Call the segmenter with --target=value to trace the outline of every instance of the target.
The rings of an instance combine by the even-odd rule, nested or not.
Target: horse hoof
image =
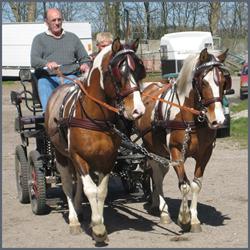
[[[191,228],[190,232],[194,233],[198,233],[202,232],[202,229],[200,224],[193,224],[192,226],[191,224]]]
[[[190,223],[184,224],[178,219],[177,222],[177,224],[181,227],[184,232],[189,232],[191,227],[191,224]]]
[[[70,234],[73,235],[80,235],[78,234],[82,233],[82,229],[80,225],[81,224],[77,225],[70,225]]]
[[[160,223],[163,224],[168,224],[172,223],[172,221],[169,215],[164,215],[166,216],[161,216],[160,219]]]
[[[92,227],[92,236],[95,241],[99,243],[103,242],[108,241],[107,232],[105,226],[102,224],[98,224],[100,225],[96,225]]]

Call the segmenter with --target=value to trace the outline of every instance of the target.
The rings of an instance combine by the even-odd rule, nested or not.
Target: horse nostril
[[[143,113],[139,110],[138,109],[134,109],[133,113],[133,117],[137,117],[135,118],[142,116]]]
[[[139,114],[140,114],[140,113],[136,108],[133,112],[133,114],[136,114],[134,115]]]
[[[212,127],[216,128],[217,127],[220,125],[216,122],[218,121],[214,121],[210,124],[212,124]]]

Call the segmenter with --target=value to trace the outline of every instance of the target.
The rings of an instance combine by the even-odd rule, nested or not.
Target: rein
[[[68,80],[70,80],[78,85],[84,94],[93,101],[97,103],[115,113],[120,114],[120,110],[104,102],[103,102],[96,98],[90,95],[82,84],[82,82],[76,79],[73,79],[62,74],[62,72],[58,69],[57,68],[56,72],[58,75],[58,76]],[[145,93],[142,93],[142,95],[148,97],[154,101],[158,101],[166,103],[192,113],[196,115],[200,115],[201,113],[201,112],[192,108],[186,107],[187,106],[182,106],[155,96],[150,95]]]
[[[62,72],[58,69],[56,69],[56,73],[57,73],[59,77],[69,80],[73,82],[78,85],[83,93],[89,98],[93,101],[97,103],[111,111],[116,113],[120,114],[120,110],[119,109],[112,106],[104,102],[103,102],[89,94],[84,86],[83,86],[81,81],[76,79],[73,79],[62,74]]]
[[[196,115],[202,115],[200,114],[204,112],[196,110],[195,109],[180,105],[166,100],[162,98],[157,98],[159,97],[148,95],[150,94],[142,93],[142,95],[150,98],[154,101],[158,101],[169,104],[172,106],[178,107],[178,108],[192,113]]]

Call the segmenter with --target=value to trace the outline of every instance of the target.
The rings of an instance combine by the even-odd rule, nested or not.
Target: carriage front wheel
[[[28,163],[26,151],[24,146],[20,145],[17,145],[15,151],[15,165],[16,181],[18,196],[19,201],[24,204],[29,203],[30,199],[29,200],[28,181]]]
[[[39,215],[45,214],[48,212],[48,208],[46,204],[46,186],[43,162],[41,159],[40,154],[38,151],[35,150],[30,152],[29,157],[29,179],[28,183],[29,189],[29,195],[31,203],[31,207],[34,214]]]

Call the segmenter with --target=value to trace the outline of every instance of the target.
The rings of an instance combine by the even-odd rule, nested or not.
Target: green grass
[[[230,106],[230,111],[233,113],[239,112],[245,110],[249,109],[248,108],[248,99],[244,99],[246,100],[241,101],[239,104]]]
[[[5,85],[10,85],[15,83],[17,81],[2,81],[2,84]]]
[[[237,119],[231,119],[231,125],[230,129],[231,134],[231,138],[236,141],[243,147],[247,147],[248,145],[248,117],[241,117]],[[240,112],[244,110],[248,110],[248,99],[247,99],[242,101],[239,104],[233,105],[230,107],[231,114]]]
[[[244,148],[248,146],[248,117],[243,117],[233,120],[231,120],[231,128],[230,126],[231,134],[231,138],[235,141],[237,141],[240,145],[240,146]]]
[[[243,117],[236,119],[231,122],[232,135],[239,138],[244,138],[246,137],[247,139],[248,131],[248,117]]]
[[[144,82],[159,81],[162,80],[162,76],[160,72],[155,72],[157,73],[147,73],[147,75],[145,79],[143,79],[143,83]]]

